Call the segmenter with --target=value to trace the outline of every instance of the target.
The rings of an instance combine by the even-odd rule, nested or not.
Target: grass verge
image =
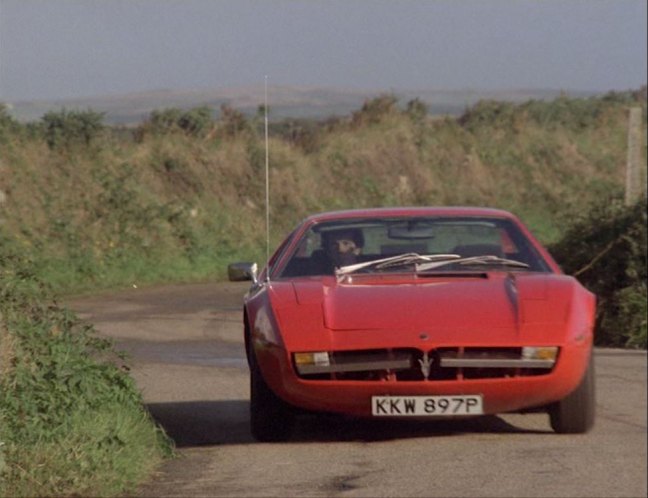
[[[128,491],[148,475],[157,464],[172,452],[172,443],[154,423],[143,406],[141,397],[120,356],[115,353],[110,342],[96,336],[92,327],[80,323],[73,313],[56,305],[46,286],[34,276],[31,262],[11,249],[11,243],[3,238],[0,245],[0,496],[114,496]]]

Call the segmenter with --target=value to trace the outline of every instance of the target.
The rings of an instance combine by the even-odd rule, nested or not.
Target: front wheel
[[[251,433],[256,440],[263,442],[275,442],[287,440],[291,436],[295,421],[295,414],[291,407],[276,395],[269,387],[265,381],[253,356],[250,365],[250,415]]]
[[[584,433],[589,431],[593,427],[595,416],[595,389],[594,366],[594,359],[592,355],[583,378],[577,389],[563,399],[551,405],[548,410],[552,429],[557,433],[568,434]]]

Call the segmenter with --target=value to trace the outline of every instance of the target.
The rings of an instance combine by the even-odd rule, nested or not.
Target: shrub
[[[374,98],[366,100],[360,110],[353,113],[352,118],[353,125],[372,124],[378,123],[383,120],[386,116],[397,112],[397,104],[398,100],[396,96],[392,94],[385,94]]]
[[[199,106],[191,109],[180,116],[178,123],[179,128],[189,135],[196,136],[203,136],[213,127],[212,110],[206,106]]]
[[[45,114],[42,118],[43,131],[45,139],[50,149],[66,148],[77,145],[87,146],[100,135],[104,128],[103,121],[104,114],[95,112],[91,110],[83,111],[70,111],[63,109],[60,111],[51,111]]]
[[[426,104],[418,98],[416,98],[409,101],[406,106],[406,113],[410,119],[416,123],[421,122],[427,116],[428,112],[428,108]]]
[[[575,223],[551,250],[566,272],[577,276],[598,298],[596,344],[646,348],[646,255],[647,251],[646,234],[646,199],[630,207],[624,207],[619,202],[603,203],[593,208],[589,214]]]
[[[0,102],[0,142],[5,140],[11,135],[16,133],[20,129],[20,125],[9,113],[8,109],[6,105]]]
[[[225,104],[223,104],[220,109],[221,113],[220,118],[222,132],[227,137],[236,137],[243,133],[251,131],[251,127],[243,113]]]
[[[285,118],[284,120],[269,124],[269,133],[273,136],[279,137],[283,140],[300,148],[307,153],[315,152],[319,147],[322,136],[322,131],[325,125],[322,122],[311,119]]]
[[[179,121],[182,115],[182,110],[177,108],[169,108],[165,109],[152,111],[149,118],[148,124],[152,132],[156,134],[162,134],[171,132],[177,130]]]
[[[177,132],[183,132],[188,135],[193,136],[204,136],[213,126],[212,110],[206,106],[199,106],[186,111],[176,108],[169,108],[161,110],[154,110],[150,115],[148,122],[141,127],[138,134],[141,138],[148,130],[154,134],[163,134]]]
[[[465,111],[463,115],[458,118],[458,123],[465,128],[471,131],[497,126],[501,127],[510,126],[515,110],[515,105],[510,103],[491,100],[481,100],[473,106]]]

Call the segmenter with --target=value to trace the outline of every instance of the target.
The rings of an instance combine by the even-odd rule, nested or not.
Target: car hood
[[[356,331],[412,331],[421,332],[434,331],[437,337],[456,338],[456,334],[461,331],[465,337],[479,337],[488,329],[493,339],[496,334],[504,341],[514,339],[525,326],[543,324],[564,324],[567,319],[574,287],[579,285],[573,278],[557,274],[485,273],[474,277],[445,277],[406,281],[383,281],[355,279],[352,283],[338,282],[333,278],[321,280],[302,280],[279,284],[273,283],[274,290],[273,303],[285,331],[304,337],[304,327],[310,330],[318,328],[337,333]]]
[[[516,299],[507,290],[507,286],[479,279],[474,281],[445,281],[421,284],[374,285],[339,285],[326,289],[322,302],[324,323],[326,327],[332,330],[352,330],[362,328],[378,329],[409,328],[421,328],[434,323],[451,327],[469,327],[478,325],[492,327],[514,326],[517,320],[516,309]]]

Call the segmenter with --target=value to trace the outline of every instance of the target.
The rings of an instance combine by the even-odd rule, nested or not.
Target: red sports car
[[[595,401],[592,351],[595,297],[572,277],[564,275],[550,255],[516,217],[506,211],[478,208],[384,208],[324,213],[307,218],[285,239],[258,276],[254,263],[234,263],[228,267],[230,280],[253,280],[244,302],[244,334],[251,381],[251,429],[256,440],[275,441],[289,437],[299,409],[372,417],[465,417],[506,412],[547,411],[552,428],[558,433],[584,433],[593,426]]]

